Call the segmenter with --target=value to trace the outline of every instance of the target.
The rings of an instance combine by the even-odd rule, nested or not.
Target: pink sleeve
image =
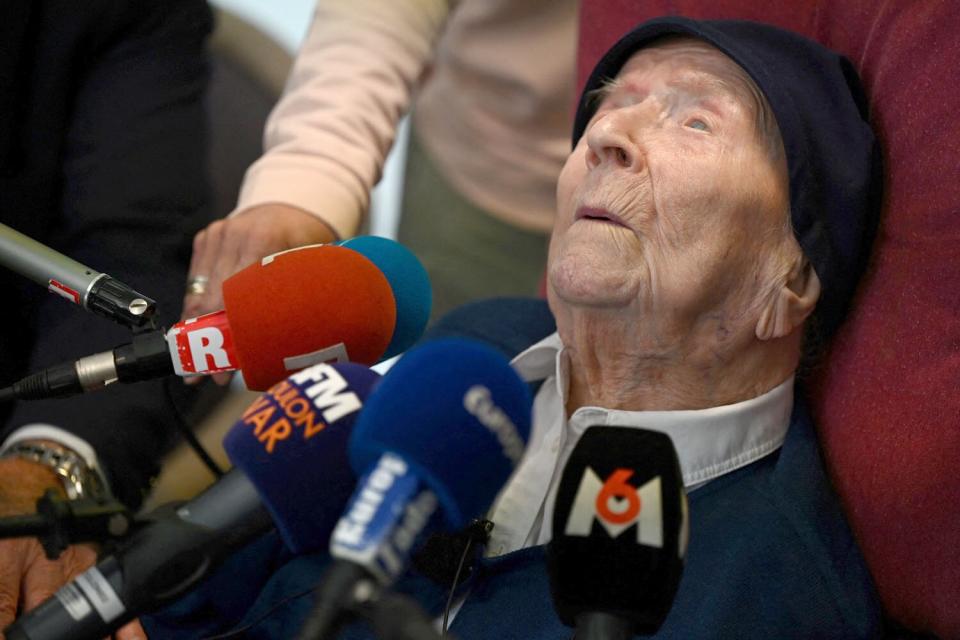
[[[319,0],[309,32],[295,62],[283,94],[268,120],[264,135],[265,154],[248,169],[234,214],[253,206],[275,202],[293,205],[319,216],[343,238],[355,234],[369,203],[369,192],[379,177],[385,157],[392,145],[398,120],[408,110],[414,90],[424,72],[450,9],[450,0]]]

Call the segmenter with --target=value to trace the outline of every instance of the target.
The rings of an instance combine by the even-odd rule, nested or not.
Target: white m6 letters
[[[637,489],[626,483],[633,470],[616,469],[605,482],[591,469],[587,466],[579,486],[565,528],[565,535],[589,537],[594,520],[598,521],[610,536],[615,538],[632,525],[637,524],[637,543],[648,546],[663,548],[663,523],[661,497],[661,477],[656,476]]]

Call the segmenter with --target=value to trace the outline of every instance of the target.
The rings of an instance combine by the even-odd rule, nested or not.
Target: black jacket
[[[193,234],[207,224],[206,128],[203,98],[208,76],[204,45],[213,20],[204,0],[4,0],[0,5],[0,221],[97,270],[108,273],[158,301],[162,324],[168,326],[178,318]],[[178,411],[187,411],[194,393],[175,380],[174,384],[155,382],[126,385],[71,399],[25,402],[0,407],[5,433],[26,423],[42,422],[61,427],[86,439],[95,447],[117,495],[131,506],[138,503],[162,453],[175,438],[174,410],[167,395],[174,395]],[[48,293],[23,277],[1,270],[0,287],[4,302],[0,311],[0,384],[5,385],[45,366],[107,349],[130,340],[128,331]]]

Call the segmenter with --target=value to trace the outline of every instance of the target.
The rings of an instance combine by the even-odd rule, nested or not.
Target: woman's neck
[[[564,345],[570,373],[566,407],[568,415],[583,405],[631,411],[699,409],[730,404],[758,396],[781,383],[794,373],[799,357],[799,335],[792,335],[776,340],[759,341],[749,327],[732,327],[708,321],[699,323],[682,331],[645,330],[634,323],[627,324],[618,313],[575,313],[563,321],[558,318],[558,329]]]

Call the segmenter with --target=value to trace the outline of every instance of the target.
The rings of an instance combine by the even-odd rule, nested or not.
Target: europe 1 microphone
[[[390,370],[368,400],[347,448],[352,468],[362,476],[330,539],[331,564],[318,591],[317,605],[302,628],[300,639],[333,638],[342,625],[356,617],[404,572],[412,553],[431,532],[461,530],[472,520],[483,515],[523,455],[530,431],[531,401],[529,390],[502,355],[481,343],[450,339],[428,342],[408,352]]]
[[[155,320],[156,302],[113,277],[90,268],[5,225],[0,224],[0,265],[33,280],[50,291],[82,307],[134,329],[152,327]]]
[[[553,603],[562,623],[575,629],[574,640],[628,640],[638,634],[653,635],[660,627],[672,605],[682,574],[689,530],[687,502],[677,456],[670,438],[664,433],[635,428],[595,426],[585,430],[565,466],[558,489],[552,524],[552,539],[547,548],[547,560]]]
[[[224,446],[236,467],[196,498],[184,504],[161,508],[115,552],[105,557],[5,630],[7,640],[101,640],[138,615],[152,611],[192,589],[231,553],[274,525],[288,548],[296,554],[323,547],[357,480],[347,464],[347,441],[361,407],[380,375],[358,364],[316,365],[288,377],[254,402],[226,436]]]
[[[407,349],[421,336],[429,317],[431,302],[430,285],[425,271],[415,256],[400,244],[383,238],[361,237],[345,242],[344,246],[320,245],[300,248],[269,256],[228,278],[223,285],[224,310],[176,323],[166,334],[157,330],[135,335],[131,343],[33,374],[0,392],[0,399],[34,399],[66,396],[101,388],[113,382],[136,382],[174,374],[183,376],[204,375],[241,369],[248,388],[262,391],[292,372],[319,362],[352,361],[369,365]]]

